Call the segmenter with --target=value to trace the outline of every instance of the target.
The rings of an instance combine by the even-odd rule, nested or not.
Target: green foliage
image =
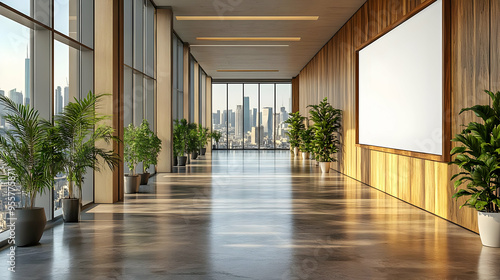
[[[124,152],[124,158],[127,163],[127,166],[132,175],[136,175],[135,170],[137,165],[141,159],[141,152],[147,149],[147,140],[145,136],[140,132],[140,127],[135,127],[131,122],[126,128],[124,132],[124,145],[125,143]]]
[[[139,162],[143,162],[143,173],[147,173],[147,168],[151,165],[156,165],[157,163],[158,156],[161,150],[161,146],[162,142],[150,128],[148,121],[144,119],[141,124],[138,130],[140,136],[139,138],[144,140],[144,145],[139,146],[143,149],[138,151]]]
[[[300,112],[296,112],[294,113],[290,113],[289,118],[284,122],[288,124],[288,126],[286,134],[289,138],[289,141],[292,148],[299,147],[300,145],[300,135],[301,131],[305,129],[305,127],[304,123],[305,117],[301,116]]]
[[[201,124],[198,127],[197,134],[198,132],[198,140],[200,149],[206,147],[207,143],[208,145],[208,140],[210,136],[209,129],[207,128],[203,128]]]
[[[462,144],[451,150],[451,154],[455,158],[450,164],[456,165],[461,169],[459,173],[452,175],[451,181],[455,180],[454,185],[456,192],[452,198],[469,197],[461,207],[466,206],[474,208],[479,211],[492,212],[500,212],[499,182],[500,174],[500,92],[495,93],[488,91],[484,91],[490,96],[492,105],[477,105],[467,108],[462,109],[460,114],[469,111],[475,112],[473,113],[483,121],[481,123],[475,122],[470,122],[462,132],[456,135],[452,141]],[[467,188],[459,188],[464,182]]]
[[[33,208],[37,194],[41,194],[53,187],[54,178],[58,172],[62,170],[61,162],[62,158],[62,154],[57,147],[57,133],[55,127],[50,123],[40,117],[38,111],[28,106],[14,104],[12,100],[4,96],[0,96],[0,103],[6,113],[3,117],[9,129],[3,129],[0,134],[0,159],[11,171],[10,175],[8,170],[4,170],[2,178],[14,181],[21,185],[22,191],[27,195],[28,199],[23,199],[22,206],[25,207]]]
[[[217,131],[213,131],[210,135],[211,139],[212,137],[216,143],[218,143],[222,137],[222,133],[221,132],[216,130]]]
[[[333,162],[337,160],[332,155],[338,152],[340,143],[338,139],[338,134],[340,134],[342,114],[342,110],[333,108],[328,102],[326,97],[317,105],[309,105],[311,118],[314,123],[313,128],[314,132],[313,147],[313,151],[318,162]]]
[[[96,142],[103,141],[108,144],[112,141],[118,141],[117,137],[113,136],[114,131],[111,126],[105,125],[100,122],[109,119],[109,116],[104,116],[96,113],[96,107],[100,101],[105,95],[95,95],[90,91],[86,98],[79,100],[75,98],[74,102],[69,102],[60,115],[55,116],[55,121],[58,134],[60,140],[59,147],[63,152],[63,162],[64,170],[67,175],[69,194],[70,198],[73,197],[73,182],[79,190],[79,197],[81,197],[81,189],[87,169],[91,168],[99,172],[101,161],[111,169],[118,165],[120,159],[118,154],[110,150],[96,146]]]
[[[185,118],[181,120],[174,120],[173,138],[174,154],[176,156],[183,156],[188,153],[190,153],[195,150],[199,147],[198,143],[197,130],[197,125],[193,123],[189,123]]]
[[[313,153],[313,145],[314,133],[314,129],[312,128],[308,128],[310,129],[305,129],[301,131],[300,132],[300,150],[303,152]]]

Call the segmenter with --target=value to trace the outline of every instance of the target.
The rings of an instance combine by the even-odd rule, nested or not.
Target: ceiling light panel
[[[205,41],[278,41],[282,42],[287,41],[291,41],[295,42],[301,40],[301,37],[198,37],[195,39]]]
[[[319,19],[319,16],[176,16],[176,19],[180,21],[315,21]]]

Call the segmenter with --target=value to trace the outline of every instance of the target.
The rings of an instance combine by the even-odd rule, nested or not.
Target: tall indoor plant
[[[51,189],[54,184],[54,178],[61,169],[62,156],[60,150],[56,149],[57,145],[55,129],[50,123],[40,117],[38,111],[30,107],[15,103],[5,96],[0,96],[0,106],[2,106],[7,129],[2,129],[0,136],[0,159],[9,170],[4,170],[2,179],[14,182],[21,186],[21,208],[16,208],[14,216],[16,228],[15,242],[17,246],[27,246],[36,245],[42,237],[46,222],[45,210],[41,207],[35,207],[35,202],[37,195]],[[9,211],[14,212],[13,205],[9,203]]]
[[[298,112],[290,113],[289,118],[284,122],[289,125],[286,134],[288,135],[290,144],[294,151],[294,155],[298,157],[300,142],[300,135],[301,131],[305,129],[305,127],[304,123],[305,117],[304,117],[297,111]]]
[[[481,122],[470,122],[463,131],[455,136],[452,141],[462,144],[451,150],[451,155],[455,157],[450,164],[456,165],[460,168],[460,172],[452,176],[451,180],[455,180],[454,185],[456,192],[452,198],[468,197],[460,208],[464,206],[472,207],[478,211],[478,223],[481,240],[483,245],[493,247],[500,247],[500,92],[494,93],[489,91],[485,91],[489,96],[491,100],[489,105],[477,105],[467,108],[462,109],[460,114],[469,111],[474,112],[476,116],[480,118]],[[465,188],[459,188],[463,183],[467,184]]]
[[[157,136],[150,128],[149,122],[145,118],[139,127],[140,138],[145,140],[144,145],[139,146],[144,149],[139,150],[139,161],[143,163],[143,173],[140,175],[141,179],[140,185],[147,185],[150,175],[146,170],[152,165],[156,165],[158,161],[158,156],[161,150],[161,146],[162,142]]]
[[[341,125],[342,111],[339,109],[335,109],[328,101],[326,97],[317,105],[309,105],[311,118],[314,123],[313,128],[315,133],[313,138],[314,152],[316,159],[320,164],[321,169],[323,173],[328,173],[330,168],[330,163],[337,160],[332,156],[337,153],[339,149],[339,143],[338,134],[340,133]]]
[[[103,141],[107,143],[118,140],[113,134],[114,131],[111,126],[103,124],[102,121],[109,119],[109,116],[99,115],[96,111],[100,101],[105,95],[95,95],[90,91],[84,99],[76,99],[72,102],[68,103],[61,114],[55,116],[55,122],[60,142],[59,145],[63,152],[63,168],[67,176],[68,188],[68,197],[62,200],[63,210],[63,218],[65,222],[79,222],[82,199],[82,186],[88,167],[98,172],[100,171],[101,164],[105,164],[111,169],[118,165],[120,159],[118,154],[110,150],[96,146],[96,142]]]
[[[219,142],[222,137],[222,133],[221,132],[216,130],[217,131],[213,131],[210,135],[210,136],[214,141],[213,145],[213,149],[214,149],[218,148]]]
[[[309,128],[307,129],[303,129],[300,133],[300,149],[302,152],[302,156],[304,160],[309,158],[310,153],[314,152],[313,151],[313,150],[314,128]]]
[[[185,166],[187,162],[187,158],[186,154],[189,153],[189,134],[191,130],[196,128],[196,124],[190,124],[185,118],[180,120],[174,120],[173,139],[174,156],[176,156],[177,160],[178,166]]]
[[[124,159],[127,164],[130,173],[124,175],[125,183],[125,193],[129,194],[138,192],[140,184],[141,179],[140,175],[136,174],[136,169],[137,165],[140,161],[140,157],[141,151],[145,151],[146,141],[145,137],[140,133],[140,127],[136,127],[131,122],[124,131]]]
[[[189,130],[187,144],[187,150],[188,154],[191,154],[191,159],[197,159],[199,150],[201,145],[198,131],[198,127],[197,125],[193,123],[188,126]]]
[[[207,147],[209,136],[210,138],[209,129],[207,128],[202,128],[204,127],[200,124],[198,128],[198,136],[200,147],[200,155],[205,155],[206,153],[206,145]]]

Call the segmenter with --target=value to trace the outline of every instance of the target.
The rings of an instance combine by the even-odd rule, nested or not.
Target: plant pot
[[[212,145],[212,149],[215,150],[216,149],[216,145]]]
[[[62,201],[63,218],[64,222],[74,222],[78,223],[80,221],[80,217],[81,209],[80,199],[74,198],[63,198]]]
[[[309,153],[307,152],[302,152],[302,156],[303,160],[305,160],[309,159]]]
[[[150,173],[142,173],[144,174],[140,174],[140,179],[141,177],[140,184],[141,185],[147,185],[148,183],[148,181],[150,177]]]
[[[297,158],[299,155],[299,151],[298,147],[294,147],[294,151],[293,149],[294,153],[294,154]]]
[[[500,247],[500,213],[496,213],[478,212],[478,222],[480,237],[483,245],[490,247]]]
[[[194,159],[192,160],[197,159],[198,155],[198,153],[199,152],[195,151],[194,152],[193,151],[191,155],[191,159]]]
[[[17,208],[15,211],[15,218],[18,218],[15,222],[15,244],[20,247],[37,245],[39,242],[43,234],[45,228],[46,222],[45,210],[41,207],[35,207],[31,209],[29,208]]]
[[[322,173],[329,173],[330,167],[330,162],[321,162],[319,163]]]
[[[177,166],[178,164],[178,159],[177,158],[179,157],[175,156],[173,158],[173,166]]]
[[[201,148],[200,153],[200,155],[204,156],[206,153],[206,148]]]
[[[139,189],[140,183],[140,176],[138,175],[126,175],[124,176],[125,180],[125,193],[128,194],[137,193]]]
[[[187,158],[186,156],[178,156],[177,158],[178,164],[178,166],[186,166]]]

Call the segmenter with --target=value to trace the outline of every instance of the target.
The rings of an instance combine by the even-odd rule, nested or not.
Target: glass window
[[[227,102],[227,84],[213,84],[212,89],[212,131],[219,131],[222,136],[218,143],[213,143],[216,149],[227,149],[227,127],[228,123]]]
[[[275,133],[276,137],[276,148],[283,149],[289,149],[290,147],[289,140],[286,134],[286,129],[288,126],[285,122],[288,118],[292,105],[291,100],[292,92],[292,88],[291,84],[276,84],[276,110],[275,119],[276,129]]]
[[[260,149],[274,149],[274,120],[275,94],[274,96],[275,84],[260,84],[260,124],[262,127],[262,134],[260,140]]]
[[[260,130],[260,126],[257,125],[258,114],[259,86],[258,84],[245,84],[244,87],[244,146],[245,149],[259,149],[260,137],[261,133]]]
[[[54,0],[54,29],[66,35],[79,42],[79,29],[80,21],[79,23],[80,7],[80,0]]]
[[[243,84],[228,84],[228,141],[229,149],[243,149],[243,120],[244,116],[243,101]]]

